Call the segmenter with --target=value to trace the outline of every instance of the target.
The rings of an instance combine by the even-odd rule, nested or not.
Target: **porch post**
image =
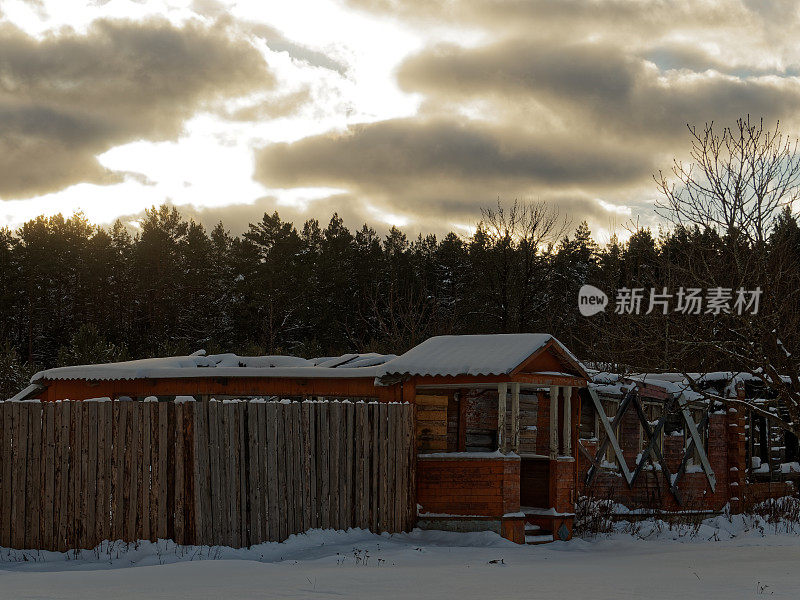
[[[520,437],[519,430],[519,407],[520,383],[511,383],[511,390],[512,408],[511,425],[512,429],[511,434],[511,446],[512,452],[518,453],[519,449],[519,441]]]
[[[558,452],[558,402],[559,386],[550,386],[550,445],[549,450],[550,458],[553,459],[557,458]]]
[[[563,434],[563,451],[565,456],[572,456],[571,440],[572,436],[571,425],[571,401],[572,387],[563,387],[564,399],[564,411]]]
[[[506,450],[506,414],[507,392],[508,383],[498,383],[498,450],[504,454]]]

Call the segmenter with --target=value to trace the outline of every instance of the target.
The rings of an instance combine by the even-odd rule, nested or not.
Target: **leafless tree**
[[[515,200],[507,210],[499,200],[495,208],[489,207],[481,209],[483,226],[490,236],[496,239],[510,239],[519,244],[523,243],[532,249],[544,249],[549,243],[554,243],[566,233],[569,225],[569,220],[562,216],[557,208],[543,201],[522,202]]]
[[[543,201],[521,202],[516,200],[507,208],[498,200],[496,207],[482,209],[482,220],[479,226],[485,232],[496,251],[492,255],[493,264],[490,271],[496,280],[492,283],[496,298],[497,317],[506,330],[524,331],[532,313],[535,309],[538,295],[530,292],[544,277],[543,269],[550,265],[542,258],[552,250],[553,245],[566,234],[571,221],[559,213],[557,208]]]
[[[366,308],[359,314],[362,321],[367,327],[363,328],[377,333],[374,338],[364,338],[361,331],[353,331],[350,336],[355,347],[367,348],[372,351],[402,353],[433,336],[452,333],[452,323],[438,310],[438,306],[426,294],[409,290],[403,292],[393,287],[385,290],[373,289],[365,296]]]
[[[707,123],[701,131],[694,126],[688,126],[691,136],[691,161],[687,164],[675,159],[670,177],[660,171],[654,178],[663,198],[657,202],[657,211],[674,224],[691,225],[718,230],[721,235],[743,236],[747,242],[759,244],[765,241],[781,208],[797,199],[800,188],[800,156],[797,152],[798,140],[781,134],[779,121],[773,129],[765,129],[763,118],[754,124],[749,116],[737,120],[735,127],[724,127],[721,133],[714,129],[714,123]]]
[[[796,251],[782,245],[795,242],[775,238],[773,234],[782,209],[793,204],[800,192],[800,157],[797,140],[781,133],[779,122],[773,129],[766,129],[762,119],[755,123],[748,117],[737,120],[735,127],[715,130],[712,122],[701,130],[690,126],[692,141],[690,164],[674,161],[671,178],[660,171],[655,179],[662,196],[656,210],[675,225],[715,231],[724,245],[714,260],[678,261],[672,272],[676,279],[706,288],[721,286],[735,290],[740,287],[750,290],[760,286],[762,293],[758,314],[723,314],[701,319],[669,320],[669,333],[673,365],[679,369],[687,356],[708,355],[725,362],[731,370],[748,373],[763,385],[765,395],[774,399],[758,403],[748,402],[746,408],[771,419],[774,424],[796,433],[800,432],[800,380],[797,360],[789,348],[797,348],[800,325],[800,277]],[[700,388],[688,375],[694,389],[711,399],[729,404],[741,404],[735,400],[720,397]]]

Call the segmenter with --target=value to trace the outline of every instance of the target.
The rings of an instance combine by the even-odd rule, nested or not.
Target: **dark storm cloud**
[[[585,187],[602,190],[647,179],[654,168],[648,156],[619,147],[612,147],[599,141],[564,135],[541,135],[523,132],[516,128],[450,120],[414,118],[385,121],[351,127],[346,133],[315,136],[292,143],[271,145],[258,151],[255,178],[268,187],[321,186],[343,188],[358,203],[352,211],[373,223],[377,218],[368,209],[408,217],[414,222],[413,228],[442,233],[455,223],[474,224],[480,216],[480,208],[493,205],[498,199],[533,198],[555,201],[584,215],[603,213],[598,204],[578,189]],[[313,203],[315,215],[322,203]]]
[[[796,23],[796,8],[780,0],[771,3],[656,0],[348,0],[351,6],[413,22],[434,21],[439,26],[481,29],[489,41],[477,46],[433,45],[406,59],[397,69],[397,80],[403,91],[420,94],[422,102],[418,116],[357,126],[340,135],[322,135],[262,149],[257,155],[256,179],[270,187],[335,186],[383,211],[410,216],[420,223],[473,222],[477,209],[499,198],[541,198],[596,224],[627,217],[603,208],[598,198],[652,214],[651,172],[669,165],[673,156],[681,156],[688,146],[686,124],[730,123],[745,113],[790,123],[800,107],[800,81],[790,76],[797,71],[790,51],[772,49],[775,22]]]
[[[522,182],[563,185],[592,183],[598,185],[635,180],[650,169],[648,162],[622,148],[614,148],[578,138],[527,134],[513,128],[499,128],[483,124],[459,122],[448,120],[398,119],[351,127],[346,133],[310,137],[291,144],[277,144],[264,148],[257,156],[256,178],[269,186],[320,185],[338,186],[354,184],[365,189],[388,192],[432,185],[450,181],[469,182],[477,181]]]
[[[513,39],[481,47],[468,49],[450,46],[428,50],[406,61],[399,70],[399,82],[407,91],[419,91],[444,101],[460,97],[489,97],[502,109],[519,101],[538,100],[574,123],[622,137],[643,136],[642,143],[685,136],[685,123],[700,124],[709,120],[730,121],[746,113],[763,116],[771,120],[795,113],[800,106],[800,86],[797,81],[765,77],[738,77],[710,72],[703,75],[673,74],[666,78],[655,66],[608,43],[560,43],[522,39]],[[681,56],[683,61],[693,60],[697,67],[703,56],[696,52]]]
[[[461,95],[493,95],[545,93],[557,98],[579,96],[583,99],[593,98],[604,102],[624,100],[633,89],[638,79],[644,75],[644,64],[609,44],[569,44],[523,39],[515,39],[482,47],[467,49],[454,46],[443,46],[425,51],[409,59],[400,67],[398,78],[400,85],[407,91],[417,91],[454,97]]]
[[[0,25],[0,132],[0,196],[7,198],[29,196],[50,191],[81,181],[106,182],[113,179],[96,161],[95,156],[115,145],[139,139],[155,140],[172,138],[179,134],[184,121],[202,108],[213,108],[222,99],[272,87],[275,82],[259,52],[245,41],[233,39],[223,26],[207,27],[190,23],[179,29],[160,19],[140,22],[103,20],[92,23],[85,35],[65,30],[37,40],[8,24]]]

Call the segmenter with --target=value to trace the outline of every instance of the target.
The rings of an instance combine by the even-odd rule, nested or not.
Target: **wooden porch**
[[[578,446],[579,389],[587,384],[582,370],[564,362],[557,353],[545,351],[524,362],[517,371],[489,380],[465,376],[445,378],[415,378],[415,389],[418,459],[417,478],[420,525],[424,527],[461,530],[492,529],[518,543],[541,543],[571,537],[577,486],[575,452]]]

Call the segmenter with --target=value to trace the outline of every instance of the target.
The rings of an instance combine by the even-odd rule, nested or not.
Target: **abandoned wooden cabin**
[[[760,417],[706,400],[676,374],[623,376],[588,371],[557,339],[545,334],[435,336],[400,356],[358,353],[310,360],[287,356],[196,355],[52,369],[36,374],[30,386],[0,406],[0,546],[60,550],[92,547],[103,540],[174,539],[177,543],[240,546],[280,540],[309,529],[362,527],[378,532],[407,531],[414,527],[460,531],[492,530],[517,543],[540,543],[571,538],[578,495],[659,511],[740,511],[745,503],[790,494],[800,473],[797,440]],[[764,398],[753,379],[734,374],[710,374],[698,379],[717,395]]]
[[[719,398],[733,398],[746,403],[736,408],[710,401],[691,388],[684,374],[668,373],[622,376],[610,373],[594,373],[590,385],[580,391],[583,400],[579,428],[579,490],[582,495],[615,501],[629,508],[658,512],[697,511],[717,512],[728,506],[733,514],[759,502],[796,493],[800,470],[797,438],[765,417],[746,409],[746,404],[769,406],[773,399],[757,377],[743,373],[719,372],[692,375],[697,390],[705,390]],[[770,410],[781,410],[778,404]]]
[[[99,410],[110,410],[111,429],[99,442],[89,433],[77,438],[89,446],[89,479],[81,466],[83,486],[103,469],[102,447],[116,439],[121,449],[111,452],[110,495],[97,500],[94,515],[107,514],[108,502],[117,513],[141,510],[146,498],[162,507],[152,491],[160,482],[143,461],[158,459],[158,448],[148,449],[132,471],[144,473],[128,494],[114,493],[116,477],[131,482],[128,443],[139,449],[163,437],[172,457],[182,457],[181,488],[166,495],[170,503],[179,496],[184,504],[169,515],[165,528],[157,529],[158,514],[138,518],[122,515],[119,530],[111,516],[111,535],[135,540],[145,520],[147,537],[172,534],[184,541],[240,544],[279,539],[313,526],[366,527],[380,531],[405,531],[414,526],[464,531],[493,530],[518,543],[538,543],[571,537],[577,489],[578,418],[581,413],[579,389],[586,387],[588,375],[579,361],[554,337],[543,334],[436,336],[398,357],[369,354],[311,360],[289,357],[188,356],[52,369],[37,374],[15,400],[41,399],[39,414],[22,425],[38,433],[28,468],[38,469],[44,490],[59,479],[46,468],[59,427],[73,428],[75,415],[93,399],[109,399]],[[228,511],[227,531],[237,530],[237,537],[219,537],[214,505],[228,502],[227,493],[216,489],[215,459],[225,481],[229,447],[242,449],[229,470],[240,474],[233,484],[239,504]],[[7,433],[0,443],[10,461],[24,454],[15,447],[23,437]],[[264,439],[257,437],[261,428],[270,426],[269,419],[295,418],[293,427],[281,425]],[[52,404],[73,406],[69,417],[56,417],[55,435],[48,420]],[[151,408],[129,414],[127,437],[119,438],[116,421],[132,406]],[[56,548],[103,538],[104,529],[74,542],[59,538]],[[238,404],[243,406],[221,430],[213,422]],[[258,495],[272,494],[272,484],[279,486],[276,502],[260,508]],[[158,430],[159,414],[178,429],[167,438]],[[299,475],[292,496],[290,475],[280,475],[282,468],[294,468]],[[339,510],[330,510],[329,496],[335,492],[342,499]],[[270,524],[299,512],[287,528]],[[0,489],[15,484],[0,470]],[[11,498],[0,511],[20,510]],[[75,434],[64,430],[72,444],[64,453],[74,452]],[[239,515],[242,525],[230,524],[230,510]],[[278,408],[265,417],[259,411],[276,404]],[[287,416],[292,405],[304,407],[293,417]],[[269,469],[278,469],[281,480],[271,480]],[[392,503],[394,512],[383,514],[381,506]],[[172,465],[160,465],[161,471],[174,474]],[[279,436],[275,458],[271,436]],[[4,530],[0,521],[0,546]],[[135,523],[126,529],[128,517]]]

